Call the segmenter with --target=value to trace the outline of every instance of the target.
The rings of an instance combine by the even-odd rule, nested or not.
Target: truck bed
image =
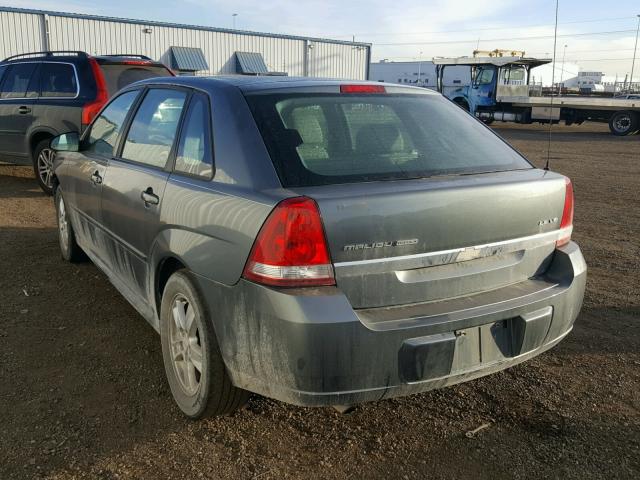
[[[516,107],[550,107],[553,100],[553,107],[568,107],[578,109],[601,110],[640,110],[640,99],[634,99],[597,98],[587,97],[573,96],[550,97],[522,97],[501,97],[496,100],[500,103],[509,103]]]

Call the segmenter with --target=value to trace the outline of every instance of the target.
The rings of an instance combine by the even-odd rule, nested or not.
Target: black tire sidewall
[[[160,312],[160,330],[163,358],[167,379],[174,399],[183,413],[187,416],[194,419],[200,418],[206,412],[210,398],[213,385],[213,371],[218,366],[216,360],[221,361],[221,359],[215,357],[216,340],[208,320],[206,309],[195,286],[188,273],[183,270],[173,274],[167,283],[163,293]],[[171,310],[173,301],[178,294],[184,295],[195,310],[195,320],[198,325],[202,350],[202,369],[199,388],[194,395],[189,395],[184,392],[176,375],[169,345],[169,322],[173,321]]]
[[[633,112],[616,112],[611,118],[609,122],[610,131],[617,136],[622,136],[631,135],[635,133],[638,129],[639,120],[638,115]],[[630,125],[629,129],[623,132],[618,131],[614,128],[614,124],[619,115],[629,115],[630,119]]]
[[[42,150],[50,147],[50,143],[51,139],[46,139],[39,142],[35,147],[33,151],[32,161],[35,178],[43,192],[48,195],[54,195],[54,189],[46,186],[41,180],[38,170],[38,158]]]

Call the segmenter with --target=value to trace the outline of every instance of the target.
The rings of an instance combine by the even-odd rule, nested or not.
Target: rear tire
[[[76,263],[85,261],[87,257],[83,251],[76,242],[75,233],[68,214],[68,210],[63,198],[61,189],[57,188],[55,192],[55,203],[58,228],[58,235],[60,248],[63,259],[69,262]]]
[[[637,132],[640,127],[638,116],[636,113],[628,111],[621,111],[613,114],[609,121],[609,126],[611,133],[617,136],[625,136]]]
[[[179,270],[170,277],[166,285],[162,296],[160,318],[160,328],[163,358],[167,379],[175,401],[183,413],[188,417],[194,419],[215,415],[230,414],[248,402],[249,392],[234,386],[227,373],[209,316],[190,274],[185,270]]]
[[[53,163],[55,159],[55,151],[50,148],[50,143],[51,139],[45,139],[38,142],[33,151],[32,158],[34,173],[40,187],[46,195],[53,195]]]

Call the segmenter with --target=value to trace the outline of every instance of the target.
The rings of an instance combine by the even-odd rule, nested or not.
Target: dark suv
[[[30,53],[12,56],[0,62],[0,160],[21,164],[33,164],[35,175],[42,189],[48,194],[52,194],[51,175],[53,152],[49,147],[50,139],[63,132],[83,130],[113,94],[130,83],[152,77],[172,76],[173,74],[167,67],[144,56],[125,54],[119,55],[91,56],[81,51],[59,51]]]

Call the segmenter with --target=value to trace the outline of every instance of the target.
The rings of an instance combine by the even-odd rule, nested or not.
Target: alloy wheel
[[[58,221],[59,235],[62,248],[66,251],[69,245],[69,228],[68,221],[66,215],[66,210],[64,201],[62,197],[63,196],[59,196],[58,207]]]
[[[203,365],[203,351],[195,311],[187,298],[179,294],[174,297],[172,304],[172,320],[169,326],[169,339],[173,366],[180,385],[186,395],[194,395],[199,388]]]
[[[51,149],[45,148],[40,151],[37,160],[37,169],[39,177],[42,183],[48,188],[52,188],[52,182],[53,162],[55,158],[55,152]]]

